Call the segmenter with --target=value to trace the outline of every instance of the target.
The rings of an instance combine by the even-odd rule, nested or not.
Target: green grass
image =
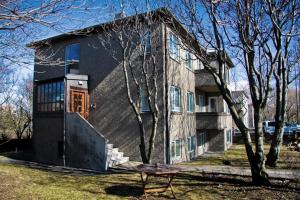
[[[222,161],[227,160],[231,162],[232,166],[248,167],[249,166],[244,145],[240,144],[235,144],[227,151],[223,153],[213,156],[208,157],[204,156],[201,156],[190,162],[185,162],[181,164],[184,165],[195,166],[214,165],[224,165]],[[300,169],[300,153],[295,151],[291,151],[287,149],[287,148],[284,144],[281,149],[280,157],[277,168],[280,169]],[[264,150],[265,150],[265,154],[267,154],[269,149],[269,145],[265,145]]]
[[[0,164],[0,198],[5,200],[14,199],[26,200],[33,199],[57,199],[61,200],[84,199],[106,199],[110,200],[121,199],[143,199],[139,173],[116,173],[90,174],[86,175],[77,173],[47,171],[18,165],[6,164]],[[295,199],[299,192],[285,188],[270,188],[250,186],[245,180],[235,181],[230,179],[214,180],[204,178],[195,173],[187,174],[179,174],[173,182],[175,193],[178,199],[193,199],[197,200],[206,199],[210,200],[256,198],[258,194],[266,198],[263,199],[277,199],[277,197],[284,197],[281,199]],[[167,193],[150,195],[148,199],[168,199],[172,196],[170,192],[165,192]],[[159,181],[163,181],[161,178]]]

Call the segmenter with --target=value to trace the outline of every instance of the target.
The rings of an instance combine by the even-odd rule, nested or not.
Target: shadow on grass
[[[106,193],[108,194],[120,196],[125,197],[133,196],[134,197],[139,197],[143,195],[143,190],[141,186],[133,186],[125,184],[118,184],[120,185],[115,185],[105,188]]]

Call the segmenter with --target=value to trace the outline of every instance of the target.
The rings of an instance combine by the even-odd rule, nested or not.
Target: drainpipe
[[[164,72],[165,86],[165,137],[166,141],[165,142],[166,148],[165,152],[166,160],[166,164],[170,164],[170,143],[169,124],[169,105],[168,100],[169,100],[168,96],[169,90],[168,82],[167,63],[167,28],[165,23],[163,23],[164,27],[164,68],[165,74]]]
[[[63,117],[64,115],[63,120],[63,165],[65,168],[66,164],[66,116],[67,108],[66,108],[67,103],[66,99],[67,101],[67,84],[66,75],[64,78],[64,110]]]

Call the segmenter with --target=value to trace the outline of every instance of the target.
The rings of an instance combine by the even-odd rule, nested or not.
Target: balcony
[[[195,87],[200,90],[206,92],[218,92],[219,90],[212,75],[208,71],[204,69],[199,69],[201,70],[195,70]]]
[[[221,112],[199,112],[197,113],[196,114],[196,128],[200,130],[203,129],[214,129],[221,130],[227,128],[231,128],[232,126],[232,119],[230,114]]]

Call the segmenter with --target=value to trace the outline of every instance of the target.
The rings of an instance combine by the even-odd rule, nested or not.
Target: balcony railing
[[[231,128],[232,126],[232,118],[230,114],[221,112],[199,112],[197,113],[196,114],[196,126],[198,130],[209,129],[214,129],[221,130],[227,128]]]

